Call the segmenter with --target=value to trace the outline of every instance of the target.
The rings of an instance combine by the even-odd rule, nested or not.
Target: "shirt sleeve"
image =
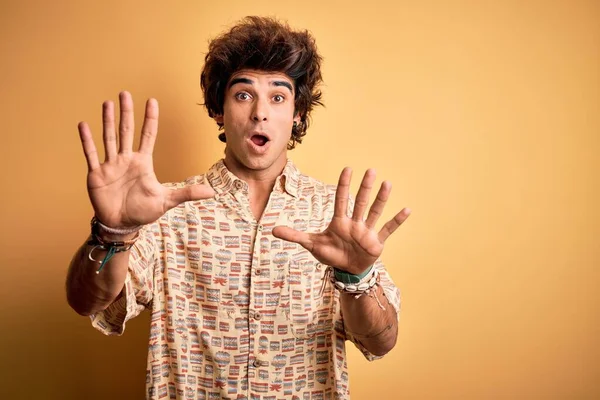
[[[399,322],[400,302],[400,294],[399,290],[394,283],[381,260],[378,259],[373,268],[377,268],[380,275],[380,279],[379,284],[382,288],[383,295],[384,298],[379,297],[379,301],[383,307],[387,307],[392,306],[396,312],[397,320]],[[384,356],[378,356],[371,353],[361,344],[359,339],[355,338],[350,332],[345,330],[346,338],[352,342],[360,350],[367,360],[372,361],[382,358]]]
[[[140,231],[139,237],[130,250],[128,270],[123,291],[117,299],[104,310],[90,316],[92,325],[94,327],[106,335],[122,335],[127,321],[139,315],[145,308],[149,308],[153,299],[154,285],[154,273],[158,258],[157,256],[158,250],[153,231],[154,223],[143,227]]]

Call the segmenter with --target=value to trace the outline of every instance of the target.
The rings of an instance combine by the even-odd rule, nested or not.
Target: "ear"
[[[213,117],[215,118],[214,119],[217,124],[222,125],[223,125],[223,115],[217,115]]]
[[[296,122],[298,124],[300,124],[301,120],[301,116],[300,113],[298,113],[294,116],[293,121]]]

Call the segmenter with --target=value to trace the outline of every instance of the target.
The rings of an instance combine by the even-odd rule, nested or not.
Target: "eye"
[[[284,101],[285,99],[286,98],[282,95],[280,95],[278,94],[273,97],[274,102],[276,103],[280,103]]]
[[[243,101],[248,100],[252,97],[247,93],[245,92],[240,92],[235,95],[235,98]]]

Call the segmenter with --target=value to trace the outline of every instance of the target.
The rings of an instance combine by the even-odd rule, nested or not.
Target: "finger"
[[[376,198],[369,211],[368,216],[365,223],[366,227],[370,229],[374,227],[383,212],[383,210],[391,192],[391,185],[388,181],[384,181],[381,186],[379,190]]]
[[[409,208],[405,208],[397,214],[393,219],[389,221],[383,226],[378,235],[379,239],[383,244],[390,235],[407,219],[411,212]]]
[[[78,128],[82,145],[88,166],[88,170],[91,171],[99,167],[100,165],[96,148],[92,137],[91,132],[86,122],[81,122],[78,124]]]
[[[368,169],[365,173],[355,201],[354,211],[353,212],[352,219],[358,222],[362,222],[365,210],[367,209],[369,201],[369,197],[376,175],[374,169]]]
[[[103,103],[103,138],[105,150],[105,161],[109,161],[115,158],[117,154],[116,134],[115,130],[114,121],[114,103],[111,101],[107,101]]]
[[[146,104],[145,116],[143,124],[139,150],[141,153],[152,154],[154,148],[158,127],[158,113],[159,115],[158,102],[154,99],[149,99]]]
[[[132,152],[132,148],[134,136],[134,117],[133,102],[130,93],[125,91],[120,93],[119,100],[120,98],[120,116],[119,129],[120,149],[120,153],[124,154],[128,154]]]
[[[309,251],[313,251],[313,243],[311,239],[311,234],[305,232],[301,232],[291,228],[283,226],[275,226],[272,231],[273,236],[291,242],[299,244]]]
[[[348,207],[349,188],[351,180],[352,172],[351,168],[345,167],[341,173],[339,179],[335,197],[334,217],[346,217],[348,213],[347,207]]]
[[[168,210],[184,202],[211,198],[215,196],[215,191],[208,185],[201,184],[197,185],[193,185],[178,189],[174,189],[164,188],[166,192],[166,206]]]

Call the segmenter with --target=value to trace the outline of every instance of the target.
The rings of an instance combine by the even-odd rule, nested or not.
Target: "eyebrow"
[[[231,80],[229,84],[229,87],[231,87],[236,84],[241,83],[252,85],[253,85],[254,82],[251,80],[247,78],[235,78]]]
[[[230,81],[229,86],[230,87],[231,87],[236,84],[240,83],[252,85],[254,84],[254,81],[250,79],[241,77],[239,78],[235,78]],[[273,81],[272,80],[271,85],[278,87],[284,87],[288,88],[291,93],[293,93],[293,89],[292,85],[288,82],[284,81]]]
[[[271,83],[275,86],[280,87],[282,86],[288,88],[291,93],[293,93],[293,89],[291,84],[289,82],[283,81],[274,81]]]

